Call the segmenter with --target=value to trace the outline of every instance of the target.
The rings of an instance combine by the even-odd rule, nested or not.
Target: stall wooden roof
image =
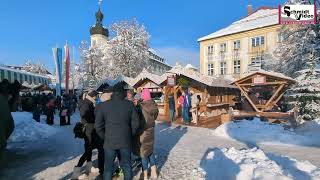
[[[215,87],[230,88],[237,89],[237,87],[233,85],[230,84],[233,83],[229,80],[225,78],[221,77],[216,77],[208,76],[204,75],[199,72],[189,69],[187,69],[183,67],[178,65],[179,66],[174,66],[173,68],[163,75],[161,76],[161,80],[160,84],[164,83],[167,79],[167,77],[174,74],[178,75],[182,75],[189,78],[199,82],[206,85],[210,87]]]
[[[281,80],[283,81],[284,79],[287,83],[292,84],[296,82],[296,81],[290,77],[284,75],[284,74],[276,72],[272,72],[263,70],[260,70],[255,72],[249,73],[244,77],[236,81],[232,82],[232,84],[240,83],[250,79],[250,78],[255,76],[258,75],[263,75],[271,77],[275,78],[273,79]]]

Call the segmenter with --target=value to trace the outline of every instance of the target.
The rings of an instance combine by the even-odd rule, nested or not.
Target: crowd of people
[[[131,180],[133,176],[132,173],[132,159],[138,159],[141,163],[143,172],[142,174],[144,179],[148,179],[148,171],[150,168],[151,174],[151,179],[157,179],[157,173],[156,162],[154,152],[154,141],[155,135],[154,131],[155,125],[155,120],[157,119],[159,111],[157,105],[151,97],[149,89],[143,89],[141,92],[135,93],[131,90],[125,91],[121,84],[117,84],[116,86],[105,88],[100,96],[95,90],[84,93],[79,101],[79,108],[81,121],[77,123],[74,129],[75,137],[82,138],[84,142],[85,151],[78,163],[75,167],[72,175],[72,179],[77,179],[80,175],[80,170],[86,161],[86,173],[92,172],[92,149],[98,149],[98,159],[99,177],[107,180],[111,180],[116,168],[115,167],[116,162],[119,162],[120,167],[123,172],[125,180]]]
[[[177,109],[180,110],[183,123],[188,124],[191,122],[195,124],[198,124],[199,115],[198,111],[199,111],[201,99],[200,95],[197,95],[194,91],[190,91],[190,92],[186,89],[185,89],[180,93],[179,94],[177,104],[177,108],[176,108],[176,104],[174,98],[174,94],[170,93],[168,97],[169,109],[169,116],[171,123],[173,123],[177,114],[180,114],[175,110]]]
[[[42,115],[46,115],[46,120],[47,124],[52,125],[54,124],[54,114],[58,114],[60,118],[60,124],[61,126],[66,125],[71,125],[70,120],[71,114],[75,112],[77,105],[78,99],[74,93],[74,95],[70,94],[65,94],[61,97],[59,96],[55,97],[52,93],[44,94],[46,93],[38,94],[40,93],[36,94],[26,93],[22,95],[18,106],[18,110],[29,112],[33,112],[33,119],[37,121],[38,122],[40,122],[40,116]]]

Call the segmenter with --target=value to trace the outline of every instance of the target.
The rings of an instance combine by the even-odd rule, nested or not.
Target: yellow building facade
[[[263,7],[249,14],[244,18],[233,23],[229,26],[213,33],[198,39],[200,47],[200,73],[212,76],[221,76],[239,79],[246,73],[261,68],[262,62],[274,57],[273,53],[281,40],[281,37],[279,32],[280,26],[278,23],[278,9],[269,8]]]

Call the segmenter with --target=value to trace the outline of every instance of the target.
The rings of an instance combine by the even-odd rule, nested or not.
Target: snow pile
[[[52,135],[56,133],[56,129],[48,125],[39,123],[32,119],[32,114],[27,112],[13,112],[12,114],[14,121],[15,125],[15,129],[14,131],[8,140],[8,142],[20,142],[31,141],[35,141],[42,138],[47,138]]]
[[[261,150],[256,148],[245,150],[238,150],[233,147],[229,149],[214,149],[206,154],[201,163],[201,168],[198,169],[205,175],[206,179],[225,180],[231,180],[235,179],[239,180],[246,179],[281,179],[285,180],[290,179],[316,179],[320,178],[320,169],[309,162],[308,161],[302,162],[290,158],[286,156],[279,156],[271,154],[266,154]]]
[[[230,122],[223,124],[213,131],[214,135],[231,139],[237,140],[254,145],[257,143],[277,143],[298,145],[311,146],[320,146],[320,134],[319,132],[320,128],[319,121],[313,121],[307,122],[300,127],[295,131],[285,130],[282,124],[270,124],[267,122],[262,122],[259,118],[255,118],[255,119],[251,121],[245,120],[240,121]]]
[[[320,119],[318,119],[311,121],[307,121],[305,122],[296,129],[296,132],[303,135],[308,136],[313,138],[311,139],[316,139],[320,140]]]

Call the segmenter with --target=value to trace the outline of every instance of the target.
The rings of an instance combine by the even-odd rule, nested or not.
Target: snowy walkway
[[[69,179],[73,169],[83,151],[83,146],[82,141],[78,139],[74,139],[72,131],[73,125],[63,127],[56,125],[57,133],[47,139],[43,139],[35,142],[17,143],[12,143],[8,145],[7,155],[4,161],[0,165],[0,179]],[[249,147],[244,143],[238,141],[227,139],[213,135],[212,130],[200,128],[184,127],[179,126],[175,127],[169,127],[165,124],[159,122],[156,127],[156,153],[160,175],[160,179],[204,179],[205,177],[203,173],[199,168],[202,162],[207,156],[208,152],[215,151],[225,148],[229,148],[234,147],[239,150],[243,148],[248,149]],[[288,167],[281,167],[285,170],[284,174],[289,175],[298,170],[290,163],[294,163],[291,159],[278,156],[285,155],[300,161],[306,160],[319,167],[320,165],[320,149],[315,147],[305,147],[278,145],[264,145],[259,146],[270,159],[276,161],[280,160],[284,162],[275,162],[281,164],[288,164]],[[307,179],[312,179],[306,174],[302,172],[298,176]],[[78,118],[78,114],[72,117],[74,123]],[[97,159],[95,154],[94,159]]]

